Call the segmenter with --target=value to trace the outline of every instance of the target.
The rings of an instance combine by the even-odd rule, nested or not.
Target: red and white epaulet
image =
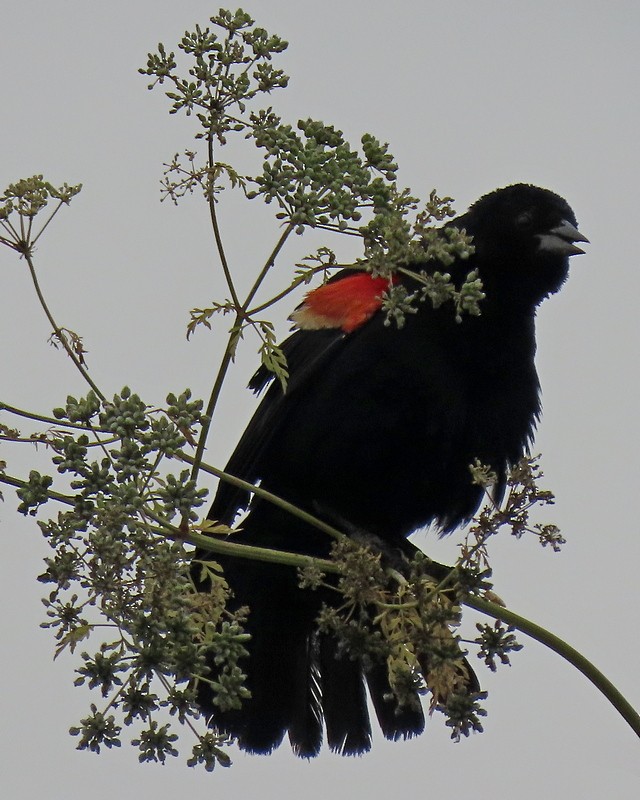
[[[382,295],[394,281],[381,277],[375,277],[365,272],[359,272],[325,284],[307,293],[302,304],[292,313],[289,319],[300,329],[311,330],[338,328],[347,333],[354,331],[374,315],[382,307]]]

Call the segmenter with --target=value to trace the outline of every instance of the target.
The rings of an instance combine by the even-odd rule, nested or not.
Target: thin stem
[[[33,244],[31,237],[32,229],[34,220],[34,216],[30,215],[28,219],[29,219],[25,239],[26,241],[31,243],[31,247]]]
[[[16,229],[11,222],[9,218],[2,221],[2,226],[7,230],[11,232],[14,242],[9,245],[17,249],[16,245],[20,244],[21,238],[20,233]]]
[[[60,200],[57,206],[43,225],[39,232],[31,242],[31,247],[33,247],[53,219],[64,203],[64,201]]]
[[[349,227],[345,228],[341,228],[337,225],[323,224],[318,223],[313,226],[313,230],[325,230],[334,233],[347,235],[359,238],[364,238],[362,232],[357,228]],[[364,208],[368,206],[360,206]]]
[[[217,404],[225,377],[229,367],[233,359],[232,348],[236,334],[234,331],[230,337],[215,379],[205,413],[207,418],[203,423],[198,441],[194,458],[192,462],[191,479],[196,480],[206,445],[206,442],[211,424],[213,413]]]
[[[295,279],[287,288],[263,303],[250,309],[246,312],[248,317],[253,316],[269,308],[281,300],[292,292],[305,282],[305,278],[301,277]],[[327,267],[322,266],[315,269],[314,272],[319,272],[325,270]]]
[[[161,462],[164,457],[164,453],[158,452],[154,463],[151,469],[144,480],[142,485],[139,489],[138,492],[140,496],[143,496],[150,484],[153,478],[156,477],[156,472]],[[108,451],[106,454],[110,461],[112,460]]]
[[[87,426],[67,421],[59,420],[55,418],[26,411],[0,401],[0,411],[6,411],[12,414],[22,417],[51,424],[60,427],[64,427],[87,431],[106,433],[111,433],[110,430],[97,428],[93,426]]]
[[[212,185],[209,185],[207,197],[214,236],[222,268],[236,311],[236,319],[221,362],[211,393],[206,410],[207,421],[202,426],[191,471],[191,479],[196,480],[211,424],[212,416],[218,401],[224,380],[233,357],[233,349],[237,333],[235,329],[242,319],[241,304],[232,277],[223,244],[217,216],[215,199]],[[214,163],[213,136],[211,132],[208,137],[208,161],[210,170],[213,170]]]
[[[201,462],[198,466],[201,470],[217,477],[224,481],[255,495],[281,508],[302,521],[326,533],[338,541],[344,538],[345,534],[322,520],[290,503],[282,498],[263,489],[217,468]],[[188,463],[194,463],[196,459],[181,451],[177,451],[176,455]]]
[[[328,270],[362,269],[357,263],[341,264],[322,264],[316,267],[306,270],[306,276],[301,276],[295,279],[289,286],[267,301],[246,311],[246,315],[249,317],[259,313],[270,307],[291,293],[302,284],[310,281],[307,276]]]
[[[234,293],[233,299],[236,306],[236,315],[234,323],[212,390],[206,410],[207,421],[203,424],[192,464],[191,479],[196,480],[204,452],[213,414],[221,392],[223,383],[232,360],[235,346],[238,335],[237,328],[246,315],[246,310],[259,288],[266,275],[273,265],[286,240],[292,231],[294,226],[290,224],[283,232],[249,292],[242,306]],[[219,238],[219,232],[212,201],[212,220],[217,243]],[[224,256],[221,240],[218,248],[222,260]],[[223,262],[223,270],[226,263],[226,258]],[[233,284],[229,284],[230,291]]]
[[[289,223],[285,228],[274,248],[264,265],[249,292],[242,307],[243,314],[245,314],[250,304],[261,285],[268,272],[273,266],[277,257],[289,236],[295,228],[294,223]]]
[[[18,479],[4,473],[0,472],[0,482],[17,488],[23,488],[29,485],[25,480]],[[47,488],[47,497],[70,506],[75,506],[75,502],[74,498],[54,491]]]
[[[225,68],[223,78],[216,81],[215,88],[215,105],[218,107],[224,107],[221,97],[222,89],[229,75],[231,68],[231,63],[228,59]],[[235,35],[235,32],[229,30],[227,34],[224,46],[225,51],[227,51],[231,42]],[[208,107],[212,107],[210,103]]]
[[[496,604],[470,594],[464,599],[464,604],[492,617],[503,621],[538,641],[562,657],[582,673],[609,701],[625,720],[636,734],[640,737],[640,716],[615,686],[589,661],[579,652],[557,636],[538,625],[523,617]]]
[[[13,239],[8,239],[0,235],[0,243],[9,247],[22,255],[22,248],[18,245],[17,245]]]
[[[186,535],[177,527],[163,522],[160,527],[148,525],[148,530],[157,535],[177,541],[187,542],[203,550],[219,554],[300,568],[314,567],[324,572],[338,573],[339,569],[336,564],[328,560],[292,552],[276,550],[231,542],[225,538],[202,534],[191,531]]]
[[[43,445],[47,447],[55,445],[55,439],[51,438],[47,438],[47,432],[35,434],[29,437],[11,437],[0,433],[0,441],[5,441],[13,443],[19,443],[36,445]],[[114,436],[113,438],[105,440],[98,440],[93,442],[89,442],[85,445],[87,448],[98,447],[104,448],[104,445],[111,444],[121,441],[120,437]]]
[[[217,248],[223,272],[235,307],[239,309],[241,304],[237,293],[235,287],[229,266],[223,244],[216,211],[216,204],[213,184],[211,183],[214,165],[215,164],[213,146],[213,134],[209,132],[208,141],[208,161],[210,173],[209,178],[209,184],[207,188],[207,199],[209,207],[211,221]]]
[[[39,444],[49,444],[42,438],[33,438],[17,436],[17,437],[8,436],[0,433],[0,441],[4,441],[14,443],[26,443],[38,445]]]
[[[67,342],[65,336],[53,317],[42,293],[36,273],[31,253],[26,251],[25,256],[39,301],[53,329],[55,334],[80,373],[96,394],[103,402],[106,402],[106,398],[90,376],[72,349]]]

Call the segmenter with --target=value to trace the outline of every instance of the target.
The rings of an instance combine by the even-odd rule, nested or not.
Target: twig
[[[640,737],[640,716],[616,687],[589,661],[579,652],[557,636],[547,630],[525,618],[496,604],[470,594],[463,601],[465,605],[511,625],[544,645],[562,657],[571,664],[590,680],[615,708],[626,721],[635,733]]]
[[[58,419],[44,415],[37,414],[33,412],[28,412],[0,401],[0,411],[6,411],[14,415],[50,424],[56,427],[65,427],[89,432],[91,431],[101,433],[111,433],[111,431],[106,429],[97,428],[93,426],[88,426]]]
[[[42,293],[36,273],[34,263],[30,252],[25,252],[24,256],[27,262],[35,289],[40,303],[53,329],[56,336],[73,362],[80,373],[96,394],[103,402],[106,402],[106,398],[90,376],[72,349],[68,344],[65,336],[53,317]]]
[[[343,539],[345,534],[322,520],[290,503],[282,498],[248,482],[234,476],[222,470],[201,462],[199,466],[201,470],[217,477],[222,480],[270,502],[288,512],[302,521],[326,533],[337,541]],[[176,456],[191,464],[195,463],[195,457],[190,456],[182,451],[177,451]]]

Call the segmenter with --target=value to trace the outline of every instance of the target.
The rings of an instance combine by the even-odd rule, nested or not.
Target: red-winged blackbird
[[[286,393],[273,381],[226,467],[227,471],[267,490],[349,532],[362,531],[400,549],[407,535],[431,523],[445,534],[470,519],[482,501],[482,489],[472,483],[469,466],[476,460],[493,468],[503,486],[506,472],[527,451],[540,412],[539,383],[535,368],[535,310],[542,300],[559,289],[568,275],[568,257],[583,252],[574,242],[586,242],[566,201],[547,190],[519,183],[484,196],[450,224],[472,235],[475,254],[446,268],[459,286],[470,270],[477,269],[486,295],[479,316],[466,315],[457,323],[450,303],[436,308],[427,300],[401,326],[386,325],[380,298],[387,282],[364,272],[343,274],[311,293],[293,316],[300,327],[283,344],[291,377]],[[345,754],[360,753],[370,748],[371,729],[367,710],[365,683],[384,735],[393,740],[423,731],[423,712],[393,701],[384,665],[370,665],[365,672],[359,661],[337,656],[335,640],[318,632],[315,620],[321,601],[319,593],[300,589],[294,568],[216,556],[222,562],[237,605],[249,605],[250,657],[242,663],[251,695],[240,710],[223,712],[215,707],[206,683],[199,684],[199,703],[215,727],[236,737],[242,749],[265,754],[278,746],[286,732],[296,753],[305,757],[318,753],[325,728],[328,746]],[[331,539],[270,503],[254,498],[236,541],[320,556],[328,554]],[[221,482],[209,516],[229,524],[248,503],[248,494]],[[256,392],[268,386],[272,376],[262,367],[249,384]],[[412,292],[418,287],[408,278],[398,278]]]

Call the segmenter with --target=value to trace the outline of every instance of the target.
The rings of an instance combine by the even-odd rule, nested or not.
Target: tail
[[[287,734],[293,750],[298,756],[309,758],[318,754],[324,739],[331,750],[346,755],[362,754],[371,748],[371,723],[367,701],[367,688],[380,727],[385,737],[393,740],[412,737],[423,732],[425,720],[419,704],[399,707],[392,694],[385,664],[374,664],[365,671],[361,662],[339,651],[335,638],[319,631],[316,619],[323,602],[336,596],[299,588],[297,570],[287,566],[216,555],[214,560],[221,562],[233,594],[233,607],[249,606],[250,611],[245,630],[252,637],[246,646],[250,655],[239,664],[246,675],[245,685],[251,696],[237,709],[224,711],[215,705],[210,685],[203,680],[197,684],[197,701],[215,729],[234,738],[241,749],[251,753],[268,754],[278,747]],[[318,533],[293,522],[290,515],[269,504],[258,504],[242,524],[241,543],[300,552],[300,543],[305,542],[305,549],[317,556]],[[212,660],[208,665],[214,680],[217,668]],[[328,549],[324,537],[321,546]]]

